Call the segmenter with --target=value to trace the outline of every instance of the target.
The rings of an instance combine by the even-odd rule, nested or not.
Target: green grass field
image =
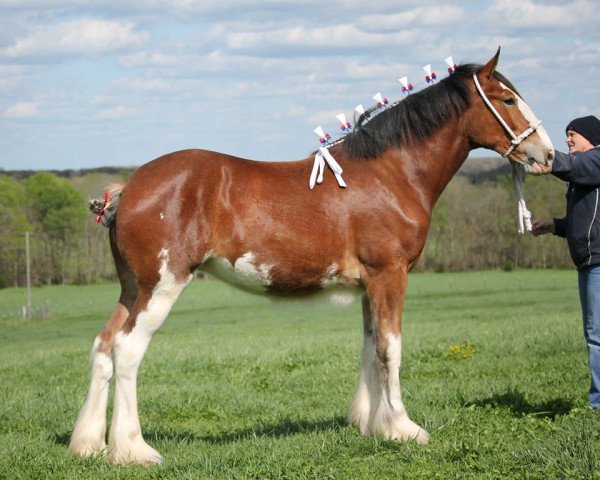
[[[0,479],[109,479],[228,479],[232,478],[359,479],[562,479],[600,479],[600,414],[587,408],[588,372],[580,322],[575,272],[543,271],[412,275],[404,314],[402,384],[406,406],[412,418],[430,431],[432,438],[428,446],[363,437],[344,421],[358,377],[362,336],[359,302],[344,310],[323,303],[273,302],[236,291],[216,282],[193,282],[153,341],[141,366],[138,382],[140,417],[146,440],[166,459],[157,467],[110,466],[101,458],[81,459],[70,455],[65,447],[88,385],[89,353],[94,336],[106,322],[118,294],[117,285],[35,288],[34,305],[46,305],[50,319],[25,322],[15,318],[25,300],[25,290],[0,289]]]

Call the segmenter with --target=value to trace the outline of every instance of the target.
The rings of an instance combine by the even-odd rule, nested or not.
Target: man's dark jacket
[[[591,266],[600,264],[600,145],[585,152],[566,154],[557,151],[555,157],[552,168],[552,174],[560,179],[569,183],[566,195],[567,202],[566,217],[558,219],[554,218],[555,234],[561,237],[566,237],[572,259],[579,271]]]

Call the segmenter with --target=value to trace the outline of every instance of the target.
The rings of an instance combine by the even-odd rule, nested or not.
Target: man
[[[577,268],[584,334],[588,349],[588,357],[591,374],[591,384],[589,394],[589,401],[592,408],[600,410],[600,120],[593,115],[574,119],[566,128],[566,141],[569,151],[569,155],[556,151],[551,173],[560,179],[568,182],[567,197],[567,212],[565,217],[533,222],[532,231],[534,236],[550,233],[566,238],[572,259]]]

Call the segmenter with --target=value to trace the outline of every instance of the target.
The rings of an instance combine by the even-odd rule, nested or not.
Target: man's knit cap
[[[594,147],[600,145],[600,120],[593,115],[577,118],[571,121],[566,128],[566,133],[570,130],[574,131],[586,138]]]

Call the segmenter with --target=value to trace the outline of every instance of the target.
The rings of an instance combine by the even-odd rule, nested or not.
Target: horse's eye
[[[506,106],[507,105],[511,106],[515,104],[515,102],[513,98],[511,97],[504,99],[503,102]]]

